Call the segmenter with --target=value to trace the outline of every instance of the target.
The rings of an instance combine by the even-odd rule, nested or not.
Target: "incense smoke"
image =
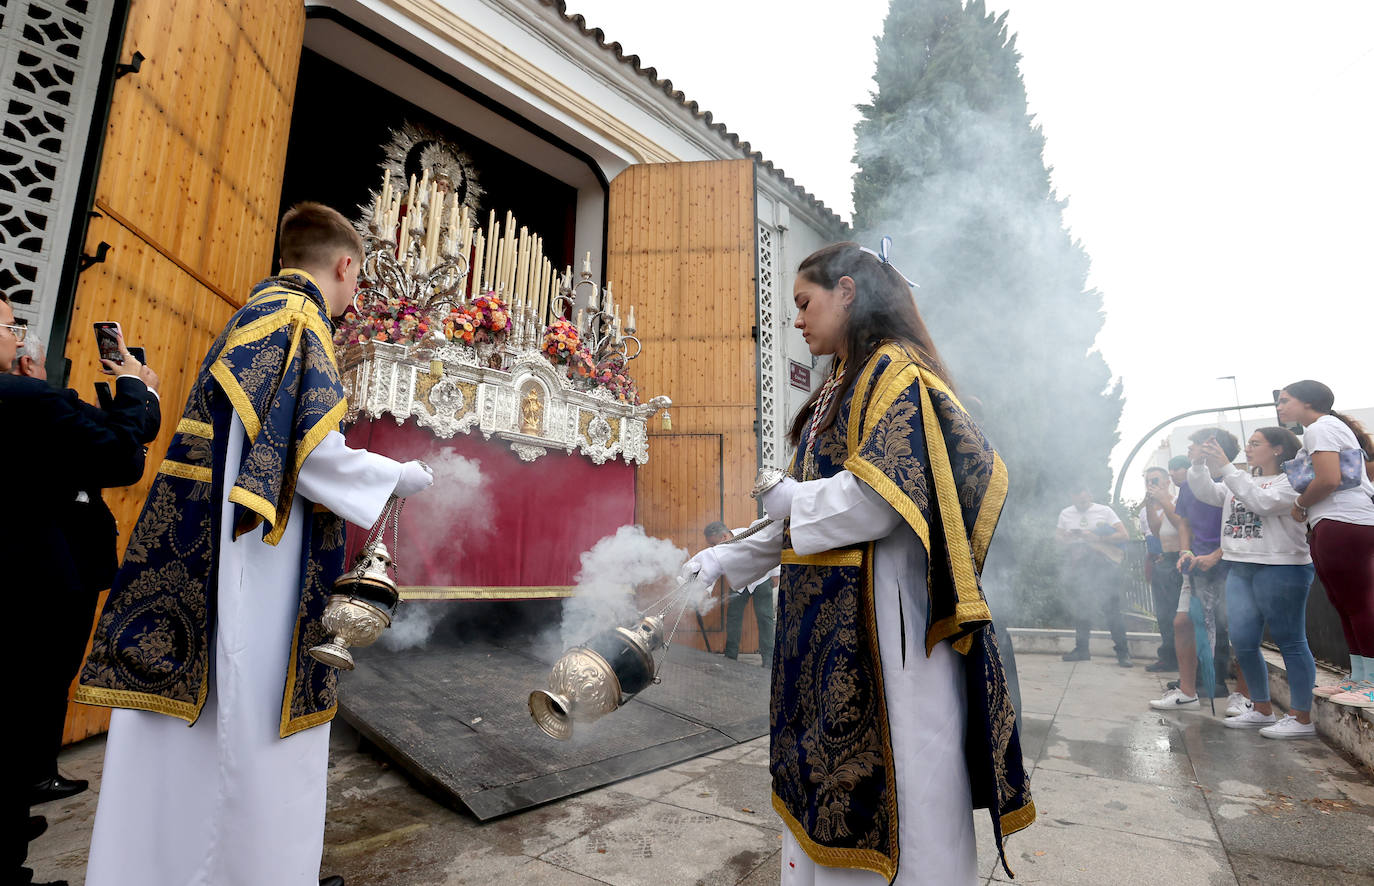
[[[1063,224],[1061,198],[1053,191],[1040,157],[1044,138],[1029,118],[976,109],[953,97],[945,105],[908,108],[899,124],[859,142],[863,157],[908,157],[912,172],[861,218],[853,239],[871,246],[884,234],[893,235],[892,262],[921,285],[914,297],[964,405],[982,427],[1006,463],[1011,488],[982,581],[999,623],[1050,625],[1067,617],[1059,572],[1062,554],[1053,541],[1056,514],[1068,504],[1069,485],[1082,478],[1105,502],[1111,476],[1108,464],[1121,408],[1120,387],[1094,343],[1103,321],[1101,295],[1087,283],[1089,256]]]
[[[561,645],[554,655],[582,643],[603,629],[637,620],[640,609],[639,593],[647,601],[660,598],[676,589],[675,577],[687,557],[686,552],[666,540],[646,536],[641,526],[622,526],[612,535],[603,538],[581,556],[581,565],[572,594],[564,603],[558,640]]]
[[[456,454],[451,447],[446,447],[435,457],[425,459],[434,472],[435,480],[432,488],[406,501],[404,541],[410,556],[419,556],[414,552],[442,550],[453,556],[459,556],[474,543],[484,540],[492,530],[490,518],[495,505],[478,461]],[[381,635],[380,642],[389,649],[398,651],[420,645],[428,641],[442,616],[442,608],[425,601],[412,601],[401,604],[390,628]],[[398,570],[406,568],[403,557]]]

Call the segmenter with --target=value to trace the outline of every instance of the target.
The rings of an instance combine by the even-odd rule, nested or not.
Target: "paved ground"
[[[1040,820],[1010,841],[1010,860],[1018,884],[1293,884],[1374,885],[1374,780],[1318,740],[1278,742],[1222,726],[1220,713],[1157,714],[1144,703],[1161,692],[1163,681],[1138,668],[1124,672],[1109,658],[1071,665],[1048,655],[1022,655],[1019,661],[1024,706],[1023,740]],[[686,884],[760,886],[779,883],[780,824],[768,805],[767,748],[763,739],[484,825],[428,800],[385,763],[356,750],[356,740],[343,727],[335,731],[324,870],[345,875],[352,886],[458,886],[462,884],[601,884],[663,886]],[[53,824],[30,853],[41,880],[62,876],[81,884],[96,790],[67,801],[40,808]],[[93,740],[67,750],[62,765],[67,775],[98,780],[104,742]],[[991,884],[1007,879],[994,865],[986,835],[981,869]]]

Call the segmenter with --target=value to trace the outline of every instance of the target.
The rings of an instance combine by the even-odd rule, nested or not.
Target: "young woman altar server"
[[[791,432],[796,451],[786,478],[760,496],[770,523],[747,537],[702,551],[683,569],[713,583],[722,574],[735,584],[782,563],[771,700],[771,766],[774,807],[786,824],[781,880],[787,886],[849,884],[971,884],[978,881],[972,810],[989,808],[997,840],[1030,824],[1035,818],[1018,732],[978,576],[1008,487],[1004,464],[960,402],[914,303],[909,283],[887,260],[888,239],[877,252],[844,242],[821,249],[800,264],[794,290],[798,327],[814,355],[831,355],[828,378],[796,416]]]

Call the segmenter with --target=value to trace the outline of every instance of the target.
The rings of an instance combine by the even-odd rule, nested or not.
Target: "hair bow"
[[[891,268],[910,286],[914,288],[920,288],[918,284],[908,278],[890,262],[889,255],[893,239],[889,236],[883,236],[880,242],[879,250],[876,251],[868,247],[860,246],[859,249],[863,252],[874,256],[883,264]]]

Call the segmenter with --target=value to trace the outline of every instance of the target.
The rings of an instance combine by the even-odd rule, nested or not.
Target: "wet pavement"
[[[1051,655],[1023,655],[1018,658],[1023,702],[1023,742],[1040,820],[1009,841],[1008,856],[1017,884],[1330,884],[1374,886],[1374,778],[1319,740],[1270,741],[1249,730],[1226,729],[1221,712],[1158,713],[1147,708],[1170,676],[1117,668],[1113,657],[1068,664]],[[430,800],[388,763],[358,749],[355,734],[340,725],[334,731],[324,871],[344,875],[352,886],[456,886],[466,884],[594,884],[665,886],[688,884],[762,886],[779,883],[781,824],[769,806],[766,737],[485,824]],[[83,883],[86,845],[98,790],[103,741],[97,738],[65,750],[61,766],[69,777],[91,778],[95,789],[68,800],[35,808],[52,822],[49,831],[32,844],[30,861],[41,879]],[[1010,881],[993,860],[985,813],[978,813],[981,874],[989,884]]]

